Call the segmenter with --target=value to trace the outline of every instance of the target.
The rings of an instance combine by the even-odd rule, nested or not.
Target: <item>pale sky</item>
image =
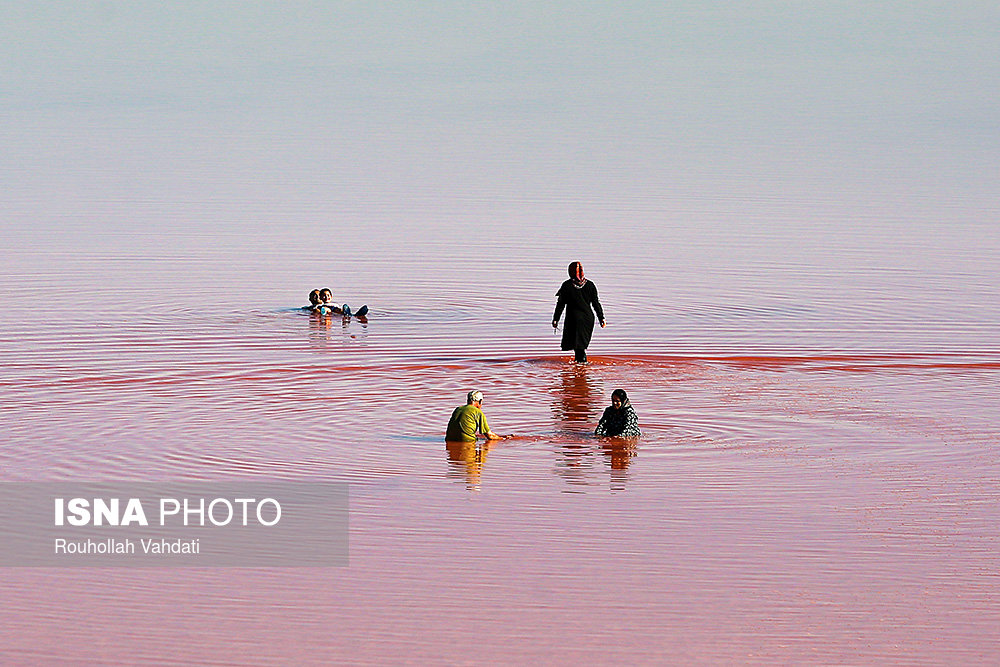
[[[0,42],[0,172],[8,193],[35,199],[57,180],[66,197],[133,187],[149,196],[199,197],[196,189],[215,178],[216,195],[236,200],[262,188],[245,182],[257,174],[281,197],[309,197],[324,188],[366,189],[385,179],[384,194],[426,188],[462,196],[502,196],[510,188],[530,193],[567,193],[632,188],[645,193],[669,186],[690,196],[714,196],[713,184],[829,196],[826,183],[840,181],[849,189],[959,192],[985,199],[998,188],[995,159],[1000,149],[1000,7],[994,2],[698,2],[285,2],[264,4],[237,2],[78,2],[4,3],[0,9],[4,37]]]

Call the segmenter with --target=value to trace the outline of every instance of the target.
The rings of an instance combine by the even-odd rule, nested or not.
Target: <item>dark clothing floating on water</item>
[[[558,298],[552,322],[558,321],[565,308],[566,314],[561,342],[561,350],[585,350],[590,344],[595,322],[594,310],[600,322],[605,320],[604,312],[599,300],[596,286],[589,280],[585,281],[582,286],[577,286],[572,278],[563,282],[557,294]]]
[[[318,305],[302,306],[301,310],[321,315],[337,314],[347,316],[354,316],[360,318],[365,318],[369,313],[369,308],[366,304],[355,312],[351,311],[347,304],[343,304],[346,308],[336,306],[329,304],[316,304]]]
[[[641,435],[636,414],[630,403],[626,400],[622,407],[617,409],[612,406],[606,408],[595,431],[595,435],[611,437],[637,437]]]

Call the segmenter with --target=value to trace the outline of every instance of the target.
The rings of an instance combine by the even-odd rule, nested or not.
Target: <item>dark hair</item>
[[[324,298],[324,295],[328,298],[332,299],[332,293],[330,289],[328,288],[324,288],[320,290],[319,291],[319,295],[321,299]]]
[[[624,403],[629,400],[626,393],[623,389],[615,389],[612,393],[612,398],[616,398],[616,397],[620,399],[622,403]]]
[[[318,289],[313,289],[309,294],[309,300],[311,305],[315,305],[319,304],[320,300],[319,296],[320,290]]]

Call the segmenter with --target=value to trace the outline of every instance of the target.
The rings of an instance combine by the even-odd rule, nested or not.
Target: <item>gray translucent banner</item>
[[[0,482],[0,566],[195,567],[299,567],[346,566],[348,562],[348,487],[346,483],[248,482],[114,482],[110,483]]]

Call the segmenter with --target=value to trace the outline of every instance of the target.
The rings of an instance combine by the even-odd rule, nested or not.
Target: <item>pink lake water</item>
[[[293,8],[212,3],[36,5],[0,9],[0,254],[0,481],[347,481],[350,491],[350,565],[326,568],[3,568],[0,584],[0,665],[650,664],[987,665],[1000,661],[1000,215],[997,15],[993,9],[908,3],[630,3],[578,6],[476,3],[304,3]],[[588,365],[571,364],[550,324],[556,289],[576,259],[599,288],[609,325],[595,332]],[[515,438],[476,448],[444,445],[447,417],[472,388],[482,389],[491,426]],[[644,434],[636,443],[599,441],[591,435],[613,389],[627,389]],[[336,301],[373,309],[367,322],[312,318],[298,310],[311,288],[331,287]]]
[[[192,229],[93,237],[83,245],[65,238],[12,248],[5,258],[2,299],[3,480],[342,480],[350,483],[350,566],[319,569],[7,569],[3,580],[2,647],[7,664],[139,664],[514,663],[540,658],[549,663],[987,663],[993,661],[1000,618],[1000,469],[998,236],[985,210],[946,230],[936,223],[833,220],[772,225],[719,211],[719,225],[638,205],[614,213],[614,224],[580,221],[571,231],[516,222],[537,204],[506,201],[505,209],[464,228],[461,249],[427,226],[403,224],[374,238],[368,221],[328,228],[331,247],[358,251],[313,257],[306,229],[259,225],[201,238]],[[575,257],[599,287],[610,325],[596,332],[588,366],[572,365],[549,325],[555,290]],[[483,389],[493,428],[518,435],[489,447],[446,447],[441,436],[450,411],[473,387]],[[591,431],[615,387],[628,389],[644,434],[636,444],[597,441]],[[342,301],[373,308],[368,322],[317,319],[294,310],[310,288],[329,285]]]

